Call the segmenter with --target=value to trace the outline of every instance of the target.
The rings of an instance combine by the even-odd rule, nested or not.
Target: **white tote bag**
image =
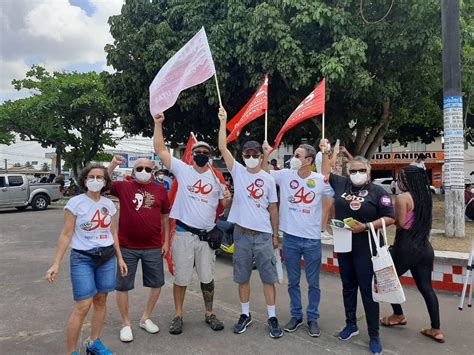
[[[374,302],[385,302],[393,304],[399,304],[405,302],[406,298],[401,284],[398,277],[391,255],[388,248],[386,227],[384,219],[382,217],[382,233],[384,240],[384,245],[380,247],[380,230],[375,231],[375,227],[370,222],[369,243],[372,259],[374,275],[372,282],[372,294]],[[374,256],[371,240],[374,240],[376,248],[376,255]]]

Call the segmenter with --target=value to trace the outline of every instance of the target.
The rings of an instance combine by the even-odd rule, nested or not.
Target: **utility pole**
[[[445,236],[450,237],[465,237],[464,205],[464,151],[463,108],[461,91],[460,34],[460,5],[459,0],[442,0],[442,28],[443,50],[442,56],[443,66],[443,104],[445,155],[444,175],[445,197]]]
[[[6,173],[8,173],[8,163],[7,165],[8,159],[5,158],[4,160],[5,172]]]

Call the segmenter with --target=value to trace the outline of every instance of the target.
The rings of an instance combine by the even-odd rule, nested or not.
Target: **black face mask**
[[[209,156],[204,154],[194,154],[193,158],[195,162],[198,167],[203,167],[207,164],[209,160]]]

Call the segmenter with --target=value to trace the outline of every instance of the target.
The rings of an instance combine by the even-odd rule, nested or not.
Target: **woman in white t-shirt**
[[[58,274],[61,261],[69,246],[71,247],[70,264],[70,274],[73,292],[73,297],[76,303],[67,325],[67,353],[77,355],[76,347],[83,323],[92,304],[94,308],[92,319],[90,341],[87,346],[87,353],[113,354],[110,350],[106,349],[99,338],[105,319],[107,294],[115,289],[117,261],[121,276],[126,276],[127,268],[120,251],[115,221],[116,208],[111,200],[100,195],[110,189],[112,181],[105,166],[95,164],[84,168],[78,182],[79,187],[86,192],[70,199],[64,208],[64,227],[59,237],[57,249],[54,263],[47,272],[47,279],[50,283],[54,282]]]

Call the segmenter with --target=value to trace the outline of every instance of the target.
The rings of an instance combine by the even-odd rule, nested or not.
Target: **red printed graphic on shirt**
[[[255,182],[251,184],[246,188],[249,193],[249,197],[250,197],[255,200],[257,200],[261,199],[264,194],[264,190],[260,187],[257,186]]]
[[[84,223],[80,226],[82,230],[89,231],[93,231],[99,228],[105,229],[109,227],[111,225],[112,221],[112,216],[109,215],[108,210],[104,207],[102,211],[98,209],[94,214],[90,222]]]
[[[200,179],[190,187],[188,188],[190,192],[197,194],[206,195],[207,195],[212,192],[213,188],[213,186],[212,185],[207,183],[203,184],[201,179]]]
[[[304,187],[302,187],[293,195],[295,196],[290,196],[288,199],[290,203],[297,204],[303,203],[305,204],[309,204],[313,202],[316,196],[314,192],[310,191],[306,193]]]

